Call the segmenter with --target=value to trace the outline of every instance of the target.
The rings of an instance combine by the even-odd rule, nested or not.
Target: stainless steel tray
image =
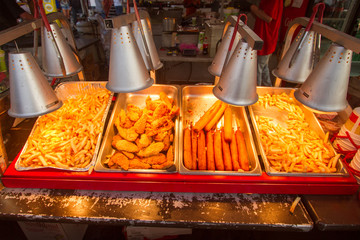
[[[174,165],[169,168],[164,170],[152,169],[130,169],[126,171],[121,169],[112,169],[108,167],[104,164],[107,155],[112,155],[115,151],[111,144],[113,138],[116,134],[114,123],[116,117],[120,112],[121,109],[126,109],[127,104],[133,104],[143,109],[146,105],[145,100],[149,96],[154,100],[159,98],[159,92],[165,92],[170,98],[174,99],[175,106],[180,107],[180,98],[179,89],[177,86],[165,85],[161,85],[155,84],[152,86],[144,90],[132,93],[119,93],[109,120],[108,124],[103,140],[98,156],[95,166],[94,170],[98,172],[122,172],[145,173],[173,173],[178,171],[178,137],[178,133],[179,117],[177,117],[175,121],[174,132],[175,132],[173,145],[174,149]]]
[[[273,118],[280,124],[285,124],[286,119],[287,117],[284,112],[274,106],[272,107],[267,107],[266,109],[258,104],[253,105],[249,106],[250,117],[253,125],[256,138],[256,143],[258,151],[261,155],[264,164],[265,170],[268,175],[275,176],[290,176],[313,177],[317,176],[319,177],[330,176],[337,177],[344,176],[344,177],[349,175],[346,169],[343,165],[339,160],[336,166],[337,171],[334,173],[319,173],[309,172],[305,173],[295,172],[280,172],[272,168],[266,156],[265,151],[261,143],[259,129],[255,119],[256,116],[264,116]],[[316,132],[321,138],[325,138],[325,134],[320,124],[314,114],[310,110],[306,108],[300,103],[298,104],[303,111],[305,115],[305,119],[309,124],[310,128]],[[291,96],[295,90],[294,88],[265,87],[257,87],[257,92],[259,96],[263,96],[267,94],[271,95],[285,93]],[[337,152],[331,147],[334,154]]]
[[[77,81],[75,82],[67,82],[59,84],[56,88],[55,91],[59,99],[64,100],[75,96],[81,94],[88,92],[94,89],[105,89],[106,82],[94,81],[95,82],[90,81],[82,82],[84,81],[79,82]],[[92,159],[87,167],[83,168],[77,168],[71,167],[67,168],[53,167],[52,166],[48,167],[24,167],[20,165],[20,158],[23,153],[25,153],[28,145],[27,141],[15,165],[15,169],[19,171],[30,170],[45,168],[49,168],[65,170],[78,171],[87,171],[94,165],[100,146],[103,131],[107,115],[109,111],[112,99],[113,93],[111,93],[103,115],[101,119],[101,131],[96,140],[95,150]],[[29,136],[30,139],[37,127],[37,122],[36,122]]]
[[[212,92],[213,86],[186,86],[182,88],[182,96],[181,113],[182,119],[180,123],[180,145],[179,149],[180,169],[180,174],[209,175],[227,175],[250,176],[258,176],[262,174],[262,172],[258,157],[254,143],[252,134],[246,112],[244,107],[237,107],[231,106],[233,111],[234,117],[237,121],[232,124],[235,130],[238,123],[244,135],[249,159],[250,167],[251,165],[250,171],[242,172],[234,171],[190,170],[184,166],[183,159],[183,131],[190,122],[195,123],[202,115],[217,99]],[[219,120],[223,122],[223,119]]]

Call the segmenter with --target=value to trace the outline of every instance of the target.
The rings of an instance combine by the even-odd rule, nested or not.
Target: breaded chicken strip
[[[118,141],[113,141],[113,145],[116,149],[120,151],[124,151],[132,153],[138,152],[139,150],[139,149],[136,144],[130,142],[126,140],[116,140]]]
[[[139,134],[143,134],[145,131],[146,124],[147,120],[147,115],[145,109],[142,115],[139,119],[134,125],[135,132]]]
[[[147,169],[151,168],[151,165],[143,162],[138,158],[134,158],[134,159],[129,161],[129,168],[132,169]]]
[[[130,120],[135,122],[138,121],[142,114],[142,110],[137,106],[133,104],[128,104],[127,107],[127,118],[128,116]]]
[[[140,150],[137,154],[140,157],[148,157],[153,156],[158,154],[162,151],[164,147],[164,143],[160,142],[154,142],[149,145],[149,146],[145,148]]]
[[[109,167],[111,167],[117,165],[123,169],[124,170],[128,170],[129,166],[129,159],[123,154],[119,152],[116,152],[110,159],[108,163],[107,163]]]
[[[139,139],[136,140],[136,143],[140,149],[147,147],[151,144],[152,140],[152,138],[147,136],[146,134],[142,134]]]
[[[161,153],[153,156],[142,158],[141,161],[148,164],[152,165],[157,164],[157,165],[165,163],[167,160],[165,155]]]
[[[130,142],[135,141],[137,139],[138,135],[138,133],[136,133],[135,128],[131,127],[133,128],[127,128],[129,129],[123,128],[119,126],[118,129],[119,135],[124,139]]]

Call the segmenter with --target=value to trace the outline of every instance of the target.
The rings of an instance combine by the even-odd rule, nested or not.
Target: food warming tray
[[[84,94],[95,89],[105,89],[106,82],[93,82],[89,81],[85,82],[80,82],[65,82],[60,84],[55,88],[55,92],[57,96],[60,100],[65,100],[80,94]],[[64,170],[79,171],[88,171],[95,163],[99,150],[102,137],[102,134],[107,116],[110,108],[113,93],[111,93],[101,120],[101,126],[100,133],[97,138],[94,153],[92,158],[89,164],[84,168],[77,168],[73,167],[65,168],[55,167],[51,166],[47,167],[24,167],[20,165],[20,157],[18,159],[15,166],[16,170],[21,171],[27,170],[31,170],[43,168],[48,168]],[[35,123],[33,128],[29,136],[30,139],[36,129],[37,124]],[[25,145],[20,154],[20,155],[27,151],[28,140]]]
[[[174,105],[180,108],[179,92],[178,87],[169,85],[154,85],[144,90],[132,93],[119,93],[109,120],[107,127],[100,150],[98,156],[94,170],[100,172],[107,172],[150,173],[173,173],[178,171],[178,161],[179,163],[178,148],[179,143],[178,136],[178,116],[175,120],[174,133],[174,139],[173,143],[174,149],[174,165],[168,168],[163,170],[159,169],[130,169],[126,171],[121,169],[112,169],[108,167],[104,164],[107,155],[112,155],[115,151],[111,145],[113,137],[117,134],[115,129],[114,122],[119,113],[121,109],[126,109],[127,104],[133,104],[143,109],[146,105],[145,101],[148,96],[150,96],[152,100],[158,100],[160,92],[167,93],[168,97],[174,100]]]
[[[255,119],[256,116],[264,116],[273,118],[278,124],[284,125],[287,117],[287,112],[281,110],[275,106],[268,106],[266,109],[258,104],[255,104],[249,107],[250,115],[257,141],[257,146],[258,150],[261,155],[265,168],[266,174],[273,176],[286,176],[317,177],[348,177],[349,173],[340,160],[337,163],[336,167],[337,171],[333,173],[319,173],[309,172],[305,173],[295,172],[281,172],[277,171],[271,167],[268,161],[266,156],[265,151],[261,143],[258,125]],[[306,108],[302,104],[298,102],[298,104],[303,111],[305,115],[305,121],[309,124],[310,128],[316,132],[324,140],[325,134],[321,126],[313,112]],[[290,96],[294,98],[293,93],[296,90],[292,88],[264,87],[257,87],[257,92],[259,96],[263,96],[267,94],[273,95],[274,94],[280,94],[285,93]],[[336,154],[335,150],[334,150],[331,145],[331,149],[335,155]]]
[[[217,99],[212,92],[213,86],[186,86],[182,88],[182,95],[181,114],[182,118],[180,124],[180,138],[179,159],[181,159],[180,163],[180,174],[221,175],[253,176],[259,176],[262,172],[250,127],[246,112],[244,107],[231,106],[233,114],[233,128],[236,129],[240,128],[244,136],[246,143],[250,168],[250,170],[245,172],[235,171],[222,171],[214,170],[216,171],[204,170],[191,170],[185,167],[183,160],[183,147],[184,143],[183,138],[183,130],[192,123],[195,124],[206,110],[212,106]],[[220,120],[220,126],[223,122],[223,116]]]
[[[5,172],[1,179],[4,186],[11,188],[36,188],[69,189],[104,190],[127,191],[136,191],[177,192],[201,192],[224,193],[260,193],[283,194],[353,194],[357,192],[359,187],[354,177],[350,172],[348,177],[331,177],[271,176],[262,171],[261,176],[242,175],[217,175],[183,174],[176,172],[170,174],[154,173],[118,172],[104,172],[94,171],[90,172],[68,171],[46,168],[29,171],[18,171],[14,168],[18,155],[12,162]],[[26,128],[31,127],[32,123],[27,121],[21,124]],[[25,130],[24,137],[27,135]]]

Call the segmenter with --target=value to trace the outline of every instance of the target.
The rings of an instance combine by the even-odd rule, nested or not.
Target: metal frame
[[[356,53],[360,53],[360,40],[352,36],[333,28],[318,22],[314,20],[311,30],[312,30],[326,38],[336,43],[345,47],[346,48],[351,50]],[[310,19],[305,17],[300,17],[302,18],[297,18],[292,21],[289,25],[288,32],[287,30],[284,47],[282,51],[281,57],[282,59],[291,45],[291,41],[296,30],[300,26],[306,27],[308,24]],[[280,78],[276,78],[275,87],[279,87],[282,81]]]
[[[106,19],[104,20],[105,24],[105,28],[106,30],[110,30],[114,28],[118,28],[125,25],[128,25],[137,20],[136,17],[135,13],[128,13],[130,14],[126,14],[111,18]],[[150,21],[150,17],[147,11],[140,10],[139,13],[140,18],[143,19],[149,19]]]
[[[18,38],[34,31],[37,29],[41,28],[42,23],[42,19],[40,18],[38,19],[37,19],[20,23],[17,25],[7,29],[0,32],[0,46]],[[68,40],[68,42],[75,51],[76,49],[76,44],[74,38],[74,36],[69,23],[65,16],[61,13],[57,12],[53,13],[51,13],[45,16],[48,18],[49,22],[53,22],[58,19],[66,31],[63,32],[65,36]]]

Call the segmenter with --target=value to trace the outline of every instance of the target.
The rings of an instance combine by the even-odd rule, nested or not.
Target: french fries
[[[105,89],[94,89],[93,92],[88,92],[65,100],[63,106],[56,111],[45,115],[38,119],[33,134],[28,138],[26,150],[21,154],[19,164],[23,167],[55,167],[67,169],[72,168],[86,168],[90,163],[94,154],[98,136],[101,132],[102,126],[101,118],[103,115],[111,93]]]
[[[275,106],[280,109],[288,112],[288,119],[285,126],[276,123],[272,118],[257,115],[255,119],[258,126],[262,145],[271,167],[277,171],[284,172],[336,172],[336,164],[339,157],[334,157],[334,153],[327,142],[329,137],[326,134],[325,139],[321,139],[309,126],[305,119],[305,115],[301,108],[295,104],[294,100],[284,93],[277,95],[266,95],[260,97],[258,103],[265,108]]]

